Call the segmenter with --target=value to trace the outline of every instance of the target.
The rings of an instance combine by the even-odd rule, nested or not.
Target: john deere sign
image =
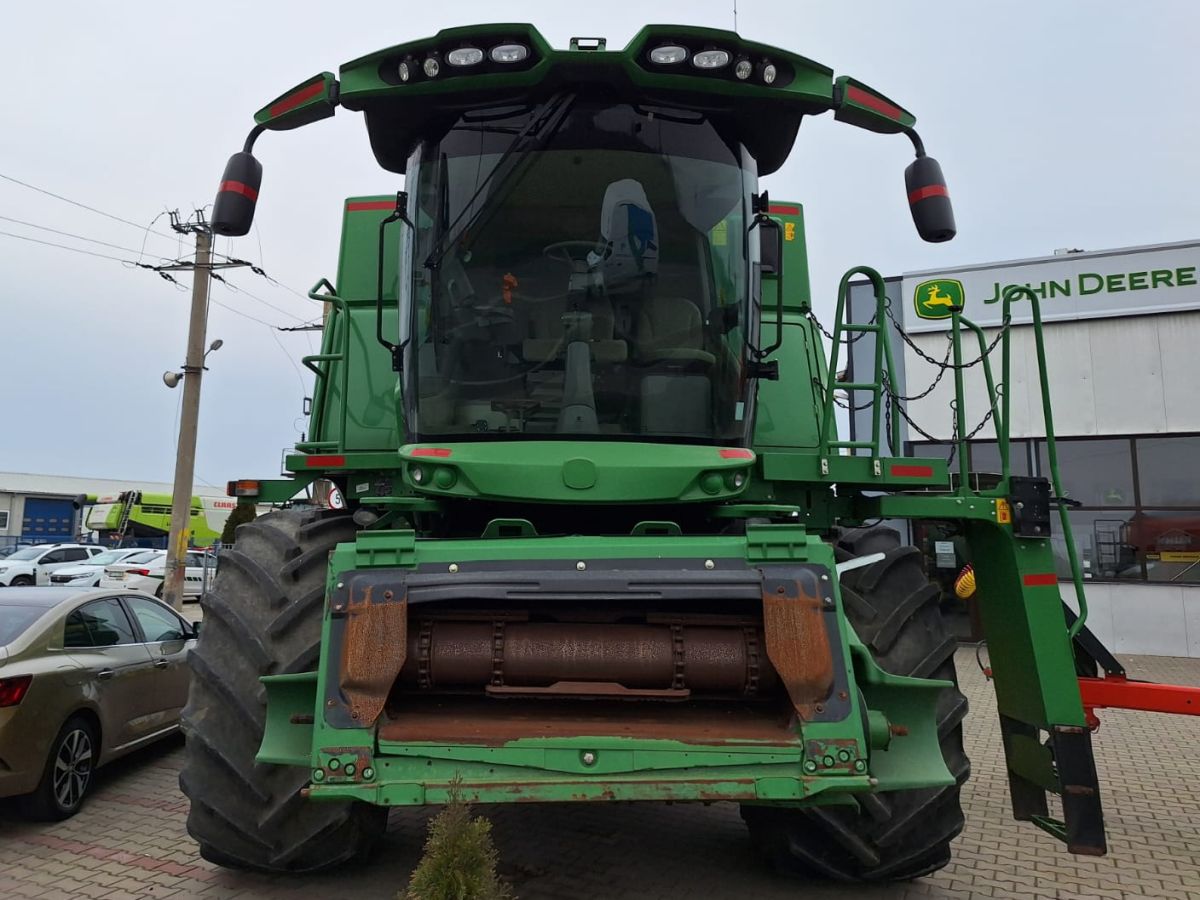
[[[964,299],[964,289],[961,281],[952,279],[939,279],[920,282],[914,289],[914,303],[917,316],[923,319],[940,319],[949,318],[953,308],[963,309]]]
[[[949,327],[951,306],[962,306],[964,315],[980,325],[993,326],[1001,324],[1003,291],[1011,284],[1027,285],[1039,298],[1042,317],[1046,322],[1200,309],[1200,241],[1109,252],[1070,254],[1001,265],[909,274],[903,278],[905,328],[913,332],[943,330]],[[1032,320],[1028,302],[1021,299],[1013,304],[1013,322],[1026,324]]]

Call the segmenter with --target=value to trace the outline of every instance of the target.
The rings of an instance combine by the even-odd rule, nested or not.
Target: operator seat
[[[587,341],[593,360],[599,363],[610,364],[624,362],[629,354],[625,340],[614,339],[614,315],[611,303],[603,296],[562,296],[543,300],[526,299],[522,305],[527,323],[527,335],[522,344],[522,356],[528,362],[542,363],[565,357],[568,340],[568,330],[563,318],[573,311],[591,314],[590,337]]]
[[[715,363],[715,355],[702,349],[704,342],[703,318],[698,307],[689,299],[672,296],[651,296],[644,301],[639,312],[636,351],[637,359],[644,363],[694,361],[711,365]]]

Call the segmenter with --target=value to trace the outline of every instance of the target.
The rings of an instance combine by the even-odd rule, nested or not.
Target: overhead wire
[[[136,254],[140,251],[66,231],[7,216],[0,215],[0,220],[6,221],[59,235],[129,253]]]
[[[0,178],[91,212],[167,239],[177,243],[177,237],[153,230],[149,227],[69,198],[5,174],[0,173]]]

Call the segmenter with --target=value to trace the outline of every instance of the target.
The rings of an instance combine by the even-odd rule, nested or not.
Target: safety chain
[[[903,341],[919,356],[931,365],[953,369],[964,370],[968,369],[979,364],[990,355],[1011,327],[1011,317],[1005,319],[994,338],[982,353],[974,360],[956,365],[947,361],[940,362],[920,349],[903,329],[891,311],[890,305],[886,305],[885,312]],[[948,341],[953,339],[948,332]]]
[[[947,332],[947,348],[943,359],[939,360],[925,352],[912,341],[892,312],[889,297],[885,304],[885,314],[905,344],[926,362],[938,370],[934,380],[918,394],[907,396],[894,393],[887,374],[883,373],[883,393],[895,403],[897,411],[913,430],[930,442],[941,444],[941,440],[931,435],[914,421],[902,404],[920,400],[928,396],[935,390],[947,371],[968,369],[980,364],[994,351],[1011,326],[1011,318],[1006,318],[992,340],[977,358],[960,364],[950,362],[953,346],[953,336]],[[858,405],[838,399],[835,391],[834,404],[853,412],[871,408],[874,404],[874,400]],[[969,440],[979,433],[992,418],[995,411],[994,407],[989,409],[982,419],[964,439]],[[809,309],[807,316],[825,337],[833,341],[833,336]],[[957,417],[955,417],[950,456],[946,459],[948,466],[953,462],[957,446]],[[891,428],[891,403],[885,403],[885,430],[890,442]],[[860,332],[856,337],[841,340],[841,344],[850,345],[869,332]],[[813,383],[820,393],[824,394],[824,384],[815,377]],[[896,454],[897,448],[892,447],[891,452]],[[876,322],[876,315],[869,322]],[[953,400],[949,407],[954,410]]]
[[[829,341],[836,342],[833,334],[829,332],[817,318],[810,307],[807,316],[812,322]],[[845,338],[837,342],[845,346],[849,346],[853,344],[870,332],[859,332],[856,336]],[[877,316],[873,315],[867,324],[874,324],[876,320]]]

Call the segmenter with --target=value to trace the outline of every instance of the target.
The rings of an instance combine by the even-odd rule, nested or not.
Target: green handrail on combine
[[[265,871],[312,871],[362,858],[383,831],[388,806],[443,803],[454,780],[471,801],[738,801],[754,842],[780,866],[854,879],[907,879],[944,867],[962,823],[960,788],[970,769],[961,744],[966,701],[955,685],[954,646],[917,553],[877,520],[955,521],[970,543],[991,655],[1015,817],[1037,823],[1078,853],[1105,853],[1099,786],[1048,534],[1059,489],[1036,298],[1033,304],[1054,485],[1008,471],[1008,334],[1000,383],[984,368],[1005,466],[996,487],[973,490],[966,442],[961,327],[984,334],[952,309],[959,476],[942,461],[902,457],[884,285],[874,269],[853,268],[840,284],[830,366],[812,312],[801,205],[772,203],[756,181],[783,166],[804,117],[829,112],[846,124],[912,140],[905,190],[919,235],[936,243],[956,232],[947,189],[908,112],[879,92],[803,57],[711,28],[647,26],[621,51],[584,39],[556,51],[528,24],[463,27],[379,51],[307,80],[259,111],[244,150],[230,159],[211,215],[216,233],[248,233],[263,173],[251,151],[260,134],[308,125],[344,108],[363,113],[376,161],[406,189],[346,201],[339,272],[309,295],[327,304],[322,350],[304,361],[317,376],[308,438],[286,461],[290,479],[230,483],[241,502],[284,502],[319,479],[340,489],[346,510],[299,507],[259,517],[223,556],[196,651],[182,786],[192,801],[188,827],[210,861]],[[839,440],[833,411],[838,391],[870,397],[875,413],[870,441]],[[841,382],[837,364],[843,334],[875,337],[874,377]],[[877,305],[870,323],[844,322],[847,283],[858,274],[872,281]],[[1046,792],[1062,796],[1063,821],[1049,818]]]

